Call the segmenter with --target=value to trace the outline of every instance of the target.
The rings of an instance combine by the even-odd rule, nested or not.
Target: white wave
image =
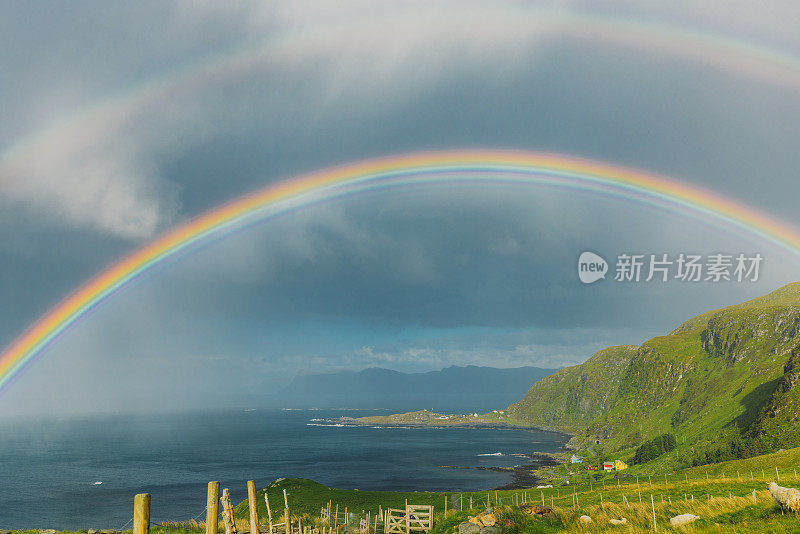
[[[92,484],[95,485],[101,485],[104,483],[101,481],[96,481]]]
[[[494,453],[489,453],[477,454],[477,456],[503,456],[505,455],[501,452],[496,452]]]
[[[307,426],[329,427],[344,427],[347,425],[341,424],[334,424],[314,423],[307,423]]]

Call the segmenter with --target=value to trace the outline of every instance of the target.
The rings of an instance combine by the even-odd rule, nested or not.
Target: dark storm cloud
[[[35,4],[6,5],[0,35],[5,110],[0,132],[2,146],[18,148],[0,161],[2,258],[0,342],[7,343],[42,312],[82,282],[167,227],[270,182],[347,161],[414,150],[487,146],[559,152],[653,170],[713,189],[800,225],[796,210],[800,110],[797,91],[679,57],[485,24],[487,15],[465,9],[462,3],[390,8],[367,3],[278,2],[272,4],[158,3],[114,8],[102,3],[40,10]],[[196,383],[251,389],[309,366],[319,369],[379,365],[418,371],[458,363],[558,365],[577,363],[605,345],[640,342],[699,312],[762,294],[796,277],[793,259],[761,241],[689,218],[573,190],[437,188],[376,193],[301,211],[251,228],[189,255],[130,286],[65,335],[20,382],[53,394],[33,401],[21,387],[9,392],[7,406],[88,410],[94,405],[81,391],[106,392],[105,410],[139,402],[159,407],[158,394],[174,375],[188,378],[175,391],[175,404],[192,405]],[[575,274],[576,255],[588,248],[612,260],[618,253],[761,252],[767,257],[759,284],[579,284]],[[305,51],[190,84],[114,114],[94,114],[51,136],[37,135],[19,150],[19,140],[95,101],[130,102],[117,97],[186,65],[285,36],[295,36]],[[754,17],[742,2],[725,10],[725,30],[756,38],[770,29],[771,38],[794,48],[791,15]],[[617,2],[616,7],[659,20],[714,28],[707,4],[682,3],[648,12],[637,3]],[[548,10],[595,9],[591,4],[552,3]],[[136,377],[126,373],[131,361],[149,362]],[[138,393],[132,387],[137,380],[148,385]]]

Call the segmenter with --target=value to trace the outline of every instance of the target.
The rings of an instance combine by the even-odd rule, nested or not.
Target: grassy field
[[[800,515],[781,513],[766,489],[766,483],[776,480],[776,470],[781,485],[800,488],[800,447],[754,458],[692,468],[672,473],[622,472],[618,474],[581,471],[579,475],[565,471],[571,483],[567,486],[560,477],[554,478],[553,488],[455,493],[449,492],[384,492],[334,489],[307,479],[280,479],[259,490],[257,500],[261,522],[266,522],[267,514],[263,494],[268,493],[275,522],[281,521],[283,513],[283,489],[287,492],[293,520],[302,519],[306,525],[319,525],[320,510],[331,501],[333,510],[339,508],[338,524],[343,524],[345,509],[350,515],[350,524],[355,525],[369,511],[373,519],[378,509],[403,508],[405,503],[434,505],[437,524],[432,534],[455,534],[459,523],[490,505],[497,508],[503,534],[533,534],[539,532],[654,532],[654,519],[659,532],[692,532],[696,533],[749,532],[767,533],[800,532]],[[152,534],[193,534],[203,531],[203,523],[163,523],[151,527]],[[523,502],[543,504],[554,509],[557,517],[550,519],[535,519],[521,512],[516,505]],[[702,518],[689,526],[673,530],[669,525],[669,518],[685,513],[692,513]],[[249,512],[246,500],[233,509],[240,532],[247,532]],[[592,517],[593,523],[588,528],[579,524],[579,517],[584,514]],[[452,502],[458,502],[469,508],[471,498],[472,510],[452,511]],[[624,518],[629,522],[624,526],[610,525],[609,518]],[[444,513],[445,498],[449,512]]]
[[[567,476],[571,483],[567,486],[560,477],[555,477],[552,488],[454,493],[430,492],[374,492],[332,489],[312,481],[297,479],[281,480],[265,488],[276,509],[283,506],[282,490],[287,489],[293,514],[303,514],[310,522],[328,502],[339,505],[341,523],[345,507],[356,515],[354,522],[367,510],[374,514],[379,508],[402,508],[406,500],[413,504],[430,504],[435,507],[437,522],[434,534],[452,534],[454,527],[470,515],[475,515],[489,503],[507,517],[503,530],[506,534],[545,532],[569,532],[576,531],[653,532],[653,514],[659,531],[674,531],[669,525],[670,518],[683,513],[692,513],[702,518],[692,525],[676,530],[683,532],[800,532],[800,516],[782,514],[765,488],[767,483],[778,479],[783,486],[800,487],[797,470],[800,465],[800,448],[753,458],[693,468],[671,473],[622,472],[618,475],[585,471]],[[526,501],[554,507],[557,520],[544,520],[525,517],[515,505]],[[443,513],[447,496],[450,509],[453,495],[468,508],[472,498],[473,510],[460,512],[449,510],[447,516]],[[245,525],[248,514],[247,502],[236,507],[236,515]],[[580,525],[578,519],[583,514],[593,517],[593,525],[589,528]],[[626,517],[629,523],[624,527],[611,525],[608,519]],[[259,494],[259,513],[265,518],[263,490]]]

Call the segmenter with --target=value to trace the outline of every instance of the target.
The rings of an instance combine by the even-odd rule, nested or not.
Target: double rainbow
[[[271,185],[216,208],[168,232],[96,276],[45,314],[0,355],[0,391],[62,333],[98,304],[161,262],[213,236],[224,236],[235,230],[277,214],[360,192],[419,185],[478,183],[502,184],[507,183],[574,189],[609,195],[685,213],[731,228],[738,228],[764,239],[800,256],[800,233],[797,229],[721,195],[668,178],[614,165],[553,154],[473,150],[462,151],[416,153],[367,161],[320,171]]]

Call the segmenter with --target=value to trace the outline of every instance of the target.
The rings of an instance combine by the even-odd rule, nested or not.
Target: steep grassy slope
[[[616,346],[601,350],[583,364],[566,368],[535,383],[526,396],[518,403],[512,405],[506,410],[524,424],[573,432],[582,430],[606,413],[615,403],[619,393],[620,386],[633,358],[639,349],[635,346]]]
[[[748,431],[748,435],[763,441],[766,447],[770,449],[789,448],[800,442],[800,350],[795,350],[791,358],[784,366],[784,373],[771,397],[765,404],[754,423]]]
[[[660,434],[673,433],[678,437],[679,449],[672,459],[681,463],[711,458],[717,460],[733,455],[748,456],[747,449],[757,437],[758,441],[751,453],[800,445],[798,426],[798,363],[787,364],[793,350],[800,345],[800,283],[794,283],[761,298],[701,315],[688,321],[669,334],[651,339],[639,347],[612,347],[599,352],[582,365],[566,368],[536,383],[522,400],[506,409],[511,418],[521,423],[577,433],[572,443],[580,448],[592,446],[598,439],[604,451],[624,451]]]

